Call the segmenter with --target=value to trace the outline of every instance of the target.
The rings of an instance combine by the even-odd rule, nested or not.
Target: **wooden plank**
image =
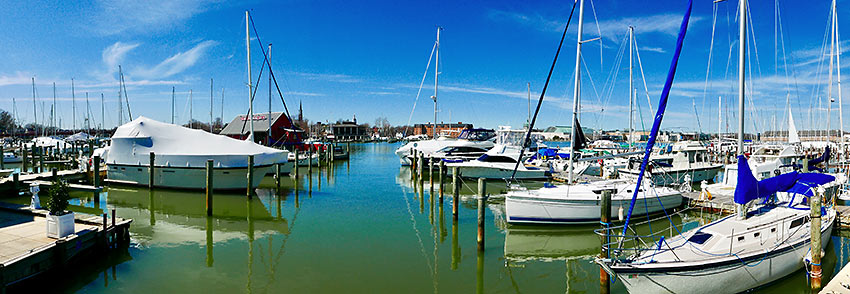
[[[73,183],[68,183],[68,187],[73,190],[85,191],[88,192],[102,192],[103,188],[101,187],[96,187],[88,185],[85,185]],[[24,183],[35,183],[41,186],[52,186],[54,182],[42,180],[34,180],[32,181],[27,181]]]

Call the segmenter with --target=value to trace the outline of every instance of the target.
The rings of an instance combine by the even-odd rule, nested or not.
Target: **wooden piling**
[[[281,182],[280,175],[281,171],[279,162],[278,164],[277,162],[276,164],[274,164],[275,171],[275,175],[276,193],[278,189],[279,191],[280,185],[280,180]]]
[[[51,169],[51,181],[55,183],[58,182],[59,178],[58,179],[58,174],[57,167],[56,169],[55,167]]]
[[[822,249],[821,242],[821,204],[824,192],[824,187],[818,187],[815,194],[811,199],[810,208],[811,230],[811,269],[810,274],[811,284],[811,289],[815,292],[821,288],[821,280],[822,276],[821,263],[821,253]],[[803,164],[807,164],[806,160]]]
[[[13,176],[13,185],[15,193],[16,196],[20,188],[20,181],[19,179],[20,173],[15,173],[11,176]]]
[[[809,168],[808,165],[809,159],[806,157],[805,156],[802,160],[802,169],[804,173],[805,173],[809,172]]]
[[[419,157],[418,155],[417,172],[418,180],[420,184],[423,183],[424,179],[424,153],[420,152]]]
[[[441,204],[443,199],[444,193],[444,181],[445,173],[444,175],[445,163],[441,160],[440,159],[438,174],[439,172],[439,178],[438,176],[439,184],[439,198]]]
[[[457,167],[453,167],[452,169],[453,175],[452,173],[453,196],[453,205],[452,209],[453,219],[456,220],[458,219],[459,193],[460,195],[460,182],[459,175],[460,169]]]
[[[45,170],[44,157],[44,147],[40,147],[39,158],[38,156],[39,162],[39,171],[43,171]]]
[[[206,212],[207,216],[211,216],[213,209],[213,186],[214,188],[213,179],[213,163],[214,165],[213,159],[208,159],[206,163]]]
[[[5,169],[5,165],[4,161],[5,155],[4,148],[1,144],[0,146],[0,169]]]
[[[23,153],[22,164],[22,168],[21,172],[28,172],[28,151],[26,147],[24,145],[23,148]]]
[[[252,186],[254,175],[254,156],[252,155],[248,155],[247,185],[247,189],[246,193],[249,200],[252,196],[253,189]]]
[[[608,258],[607,245],[608,228],[610,223],[611,209],[611,190],[603,190],[600,207],[601,208],[600,215],[600,223],[603,229],[605,229],[604,234],[601,241],[602,245],[601,247],[600,258]],[[610,278],[607,272],[600,267],[600,294],[606,294],[610,293]]]
[[[154,187],[155,163],[155,154],[152,150],[149,154],[149,184],[148,182],[149,189],[153,189]]]
[[[433,175],[433,157],[429,157],[428,169],[429,175],[429,181],[430,189],[432,192],[433,193],[434,186]]]
[[[294,177],[296,180],[297,182],[298,177],[299,157],[299,151],[297,147],[297,146],[294,148],[295,160],[292,172]]]
[[[310,144],[308,150],[307,164],[308,168],[308,175],[311,176],[312,174],[312,164],[313,146],[314,145]]]
[[[486,191],[486,186],[484,178],[478,178],[478,192],[479,196],[477,204],[478,204],[477,210],[478,214],[477,223],[478,227],[477,236],[477,243],[479,252],[484,250],[484,223],[485,213]]]
[[[93,159],[94,172],[93,173],[93,184],[95,187],[99,187],[101,185],[100,180],[100,156],[94,156]]]

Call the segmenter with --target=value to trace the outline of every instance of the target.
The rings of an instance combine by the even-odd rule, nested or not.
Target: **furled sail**
[[[800,143],[800,139],[795,125],[791,111],[789,111],[789,124],[788,139],[788,143]]]

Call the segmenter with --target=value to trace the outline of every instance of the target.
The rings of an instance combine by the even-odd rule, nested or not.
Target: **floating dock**
[[[6,287],[49,271],[67,269],[70,264],[78,260],[83,255],[97,251],[103,251],[128,245],[130,240],[129,233],[129,227],[132,220],[117,218],[113,215],[111,219],[107,219],[106,214],[99,216],[75,213],[75,233],[64,238],[58,239],[46,238],[46,217],[47,211],[31,209],[27,206],[0,202],[0,292],[5,293]]]

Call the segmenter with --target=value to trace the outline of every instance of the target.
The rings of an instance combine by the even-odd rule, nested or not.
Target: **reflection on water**
[[[52,292],[127,293],[149,292],[156,293],[376,293],[470,293],[598,293],[599,267],[591,261],[600,251],[600,239],[592,231],[595,227],[550,227],[508,226],[504,221],[504,207],[497,195],[505,192],[504,181],[489,181],[487,188],[493,196],[486,211],[485,252],[476,251],[476,182],[465,180],[460,191],[462,198],[458,219],[453,221],[450,178],[444,181],[444,198],[440,197],[439,179],[421,181],[412,181],[409,168],[400,167],[393,152],[399,144],[351,144],[351,160],[335,162],[332,166],[314,167],[311,175],[306,168],[299,169],[299,179],[284,177],[277,191],[273,177],[266,178],[251,199],[240,194],[214,194],[212,217],[206,216],[204,194],[197,191],[150,190],[133,187],[112,187],[98,195],[74,192],[73,210],[97,215],[114,208],[119,216],[134,219],[131,229],[132,245],[126,251],[88,262],[59,282],[51,284]],[[850,257],[850,239],[834,236],[823,263],[826,278]],[[760,292],[804,292],[807,288],[805,273],[798,273]],[[709,215],[695,212],[682,217],[673,217],[674,223],[695,226],[712,220]],[[611,288],[614,293],[624,293],[623,286],[616,282]],[[640,232],[649,231],[649,224],[637,227]],[[17,198],[11,201],[28,204],[29,199]],[[653,230],[667,227],[652,222]]]

